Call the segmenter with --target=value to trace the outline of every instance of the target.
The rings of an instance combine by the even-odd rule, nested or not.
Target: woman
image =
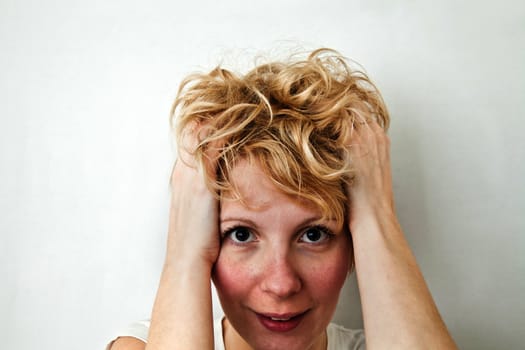
[[[209,73],[190,76],[182,83],[174,108],[180,156],[172,175],[173,192],[166,259],[153,311],[147,345],[134,334],[124,334],[113,343],[112,349],[234,349],[365,349],[364,341],[369,349],[456,349],[454,343],[441,319],[400,227],[394,209],[389,156],[389,141],[385,133],[390,119],[379,92],[363,73],[353,71],[337,52],[323,49],[312,52],[306,60],[260,65],[243,77],[219,68]],[[364,319],[364,332],[347,330],[330,323],[346,275],[356,268]],[[225,314],[225,319],[213,322],[210,287],[213,279]]]

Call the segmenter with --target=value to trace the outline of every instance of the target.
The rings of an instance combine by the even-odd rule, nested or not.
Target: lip
[[[288,332],[296,328],[302,321],[308,310],[300,313],[284,313],[286,314],[266,313],[263,314],[255,312],[260,323],[267,329],[273,332]]]

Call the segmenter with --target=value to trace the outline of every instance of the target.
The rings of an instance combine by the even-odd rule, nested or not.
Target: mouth
[[[259,321],[264,327],[273,332],[288,332],[296,328],[301,323],[308,311],[309,310],[299,313],[274,314],[270,313],[256,313],[257,317]]]

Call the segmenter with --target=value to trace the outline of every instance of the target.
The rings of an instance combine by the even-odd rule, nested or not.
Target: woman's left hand
[[[441,318],[415,259],[401,229],[395,213],[390,160],[390,142],[382,128],[374,120],[356,126],[349,142],[352,163],[355,174],[354,182],[348,186],[349,206],[348,220],[354,248],[355,267],[360,293],[366,335],[367,349],[457,349]]]
[[[390,140],[382,128],[374,121],[369,121],[366,123],[360,124],[356,124],[352,134],[349,143],[352,164],[355,171],[355,177],[353,183],[346,189],[350,199],[349,208],[349,223],[351,232],[358,231],[353,229],[360,221],[375,215],[389,215],[395,217],[394,199],[392,185],[392,180],[390,160]]]

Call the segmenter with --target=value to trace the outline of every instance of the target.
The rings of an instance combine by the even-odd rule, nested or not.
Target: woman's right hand
[[[205,128],[193,124],[188,129],[183,138],[179,153],[179,157],[174,167],[171,178],[172,194],[169,223],[169,229],[166,262],[176,261],[178,265],[185,261],[197,259],[209,264],[211,268],[218,256],[220,247],[218,215],[219,206],[217,200],[207,187],[204,180],[203,171],[199,169],[193,153],[197,146],[200,133],[205,132]],[[205,166],[216,168],[216,154],[215,149],[210,149],[206,157],[209,163]]]
[[[220,246],[218,216],[219,205],[215,197],[206,186],[202,172],[197,165],[193,153],[198,144],[199,134],[205,132],[205,128],[196,124],[187,128],[179,150],[179,157],[172,174],[172,199],[170,212],[167,254],[152,314],[147,350],[190,349],[198,349],[209,350],[213,349],[213,331],[211,291],[211,271],[219,253]],[[216,168],[216,147],[209,147],[210,152],[204,156],[207,161],[206,167]]]

